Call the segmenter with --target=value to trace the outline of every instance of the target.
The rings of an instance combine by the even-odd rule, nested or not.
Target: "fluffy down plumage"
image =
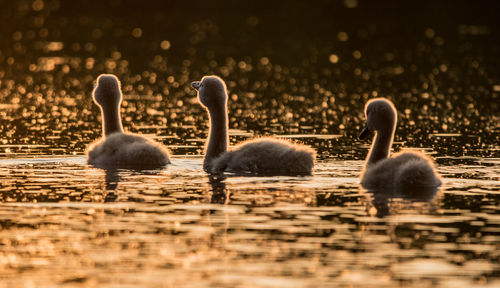
[[[88,163],[100,168],[119,168],[142,169],[149,169],[160,168],[170,163],[168,150],[162,145],[142,136],[132,134],[124,133],[122,126],[120,114],[120,104],[122,100],[121,86],[119,81],[116,76],[108,74],[103,74],[98,77],[96,86],[93,92],[93,98],[95,103],[100,107],[103,120],[103,138],[92,144],[88,150]]]
[[[404,193],[404,191],[412,191],[418,193],[418,190],[424,191],[424,188],[440,186],[441,182],[440,178],[435,171],[432,159],[428,156],[419,152],[400,152],[390,158],[390,151],[395,131],[397,119],[397,113],[395,107],[389,100],[382,98],[371,99],[366,105],[365,112],[367,123],[359,137],[360,139],[364,139],[372,132],[377,132],[367,158],[366,165],[361,177],[361,185],[367,189],[379,191],[383,190],[388,191],[398,191]]]
[[[439,177],[437,177],[433,167],[432,161],[427,155],[416,152],[402,152],[396,154],[391,158],[384,159],[368,167],[363,175],[361,183],[363,187],[372,190],[384,189],[385,188],[401,191],[420,187],[424,188],[438,186],[441,184]]]
[[[151,169],[160,168],[170,163],[168,156],[168,151],[161,145],[151,140],[138,135],[116,132],[102,139],[91,145],[88,152],[88,163],[100,168],[117,168],[140,169]]]
[[[193,82],[191,86],[198,91],[198,98],[201,105],[207,108],[210,118],[210,132],[208,138],[208,142],[205,153],[204,168],[209,173],[229,172],[246,175],[311,175],[314,164],[315,151],[307,146],[273,138],[260,138],[247,141],[228,150],[227,95],[227,89],[223,80],[216,76],[206,76],[200,81]]]
[[[287,141],[271,138],[258,138],[241,143],[237,146],[223,154],[219,157],[214,159],[212,163],[212,172],[219,173],[223,171],[240,174],[269,175],[310,175],[314,165],[315,151],[304,145],[298,145]]]

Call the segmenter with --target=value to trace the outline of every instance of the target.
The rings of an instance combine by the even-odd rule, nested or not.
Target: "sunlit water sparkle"
[[[420,286],[422,282],[443,287],[470,286],[498,276],[500,195],[499,166],[486,166],[479,161],[475,166],[441,165],[438,170],[443,175],[444,184],[432,201],[413,201],[396,197],[388,199],[388,210],[379,216],[373,203],[373,195],[359,187],[359,172],[363,161],[320,160],[312,177],[248,177],[230,176],[224,179],[212,180],[200,170],[202,159],[198,157],[174,157],[172,166],[161,171],[138,172],[124,170],[111,172],[89,167],[82,156],[72,157],[0,160],[2,184],[0,264],[5,284],[34,283],[41,286],[53,283],[83,285],[211,286],[324,287],[331,285],[363,285],[369,279],[372,286]],[[495,287],[500,282],[491,279],[485,287]]]
[[[215,1],[216,5],[186,1],[102,1],[19,0],[1,2],[0,21],[0,287],[347,287],[500,287],[500,147],[498,9],[493,2],[439,1],[342,1],[286,1]],[[258,135],[273,135],[311,145],[318,153],[318,162],[311,177],[241,177],[211,178],[200,168],[207,131],[207,112],[199,105],[190,83],[206,74],[222,76],[229,86],[229,132],[232,144]],[[399,110],[394,150],[418,149],[434,157],[444,185],[417,199],[400,194],[372,193],[359,187],[359,178],[370,143],[355,139],[364,124],[363,105],[372,97],[388,97]],[[167,145],[174,156],[171,165],[159,171],[106,171],[87,166],[84,153],[89,144],[101,137],[100,113],[90,96],[95,80],[100,73],[115,73],[122,82],[124,98],[121,110],[125,131],[143,134]]]

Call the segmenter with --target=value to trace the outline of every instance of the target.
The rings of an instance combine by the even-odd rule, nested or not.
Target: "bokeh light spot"
[[[338,63],[339,59],[339,57],[335,54],[331,54],[329,57],[329,59],[330,63],[334,63],[332,64]]]

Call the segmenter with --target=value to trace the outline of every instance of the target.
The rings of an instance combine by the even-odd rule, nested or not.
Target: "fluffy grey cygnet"
[[[228,134],[227,89],[223,80],[216,76],[204,76],[201,81],[193,82],[192,87],[198,91],[198,100],[208,111],[210,119],[210,129],[203,167],[209,173],[233,172],[239,174],[264,175],[311,175],[315,159],[315,151],[307,146],[273,138],[258,138],[244,142],[228,151]]]
[[[98,77],[96,86],[93,92],[93,98],[95,103],[101,108],[103,123],[103,138],[92,144],[88,150],[88,163],[100,168],[119,168],[142,169],[153,169],[160,168],[170,163],[168,150],[162,145],[152,140],[139,135],[124,133],[120,116],[120,106],[122,99],[121,86],[119,81],[116,76],[109,74],[103,74]]]
[[[426,155],[418,152],[400,152],[389,158],[397,120],[397,114],[396,109],[392,103],[388,100],[383,98],[377,98],[369,101],[365,107],[365,113],[367,122],[359,137],[361,140],[367,138],[371,132],[376,132],[375,139],[368,155],[364,172],[361,177],[361,185],[367,189],[393,189],[399,191],[407,190],[422,187],[435,187],[441,184],[440,178],[435,171],[432,159]]]

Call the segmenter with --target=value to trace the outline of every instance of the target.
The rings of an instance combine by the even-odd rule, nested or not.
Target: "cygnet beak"
[[[367,138],[369,135],[370,137],[370,135],[372,131],[366,126],[362,129],[362,130],[358,137],[358,139],[362,140]]]
[[[200,86],[201,86],[201,82],[199,81],[195,81],[191,83],[191,85],[194,89],[199,90]]]

